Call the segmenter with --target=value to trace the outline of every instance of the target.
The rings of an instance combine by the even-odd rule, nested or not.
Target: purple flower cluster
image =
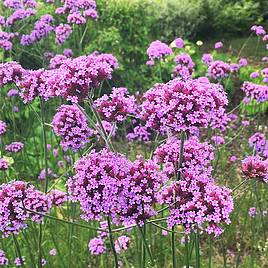
[[[268,99],[268,86],[264,85],[255,84],[247,81],[246,80],[243,84],[241,89],[245,92],[246,96],[249,100],[256,100],[258,103],[267,101]]]
[[[109,96],[105,94],[94,102],[94,106],[95,106],[97,111],[100,115],[102,119],[107,121],[109,122],[113,122],[117,121],[120,122],[124,121],[129,114],[133,114],[136,112],[137,106],[136,108],[135,97],[133,96],[128,96],[128,92],[127,88],[114,88],[113,87],[112,92]]]
[[[85,0],[75,1],[69,0],[67,1],[63,1],[64,5],[56,9],[55,13],[58,14],[68,14],[68,15],[67,19],[69,23],[74,24],[85,24],[88,18],[95,20],[99,17],[98,16],[96,9],[96,4],[94,0]]]
[[[4,251],[0,249],[0,266],[7,266],[9,262],[7,257],[6,256]]]
[[[180,79],[174,79],[165,84],[157,84],[143,95],[145,99],[141,106],[141,111],[139,117],[146,123],[145,126],[151,128],[162,131],[164,131],[168,128],[176,132],[185,131],[195,135],[201,127],[207,127],[210,123],[213,128],[224,126],[224,122],[227,120],[227,116],[225,112],[225,107],[228,102],[226,94],[220,85],[211,83],[206,79],[197,79],[184,81]]]
[[[179,48],[183,48],[184,46],[184,42],[182,38],[176,38],[174,41],[176,47]]]
[[[88,247],[91,254],[96,256],[102,254],[106,252],[106,247],[103,239],[98,237],[96,238],[94,238],[89,241]]]
[[[52,190],[49,195],[50,195],[50,198],[53,206],[54,204],[57,207],[61,207],[63,203],[67,201],[68,197],[67,199],[67,194],[65,192],[58,190]]]
[[[9,62],[1,64],[0,65],[0,87],[2,87],[5,85],[18,81],[19,77],[20,79],[22,75],[24,71],[24,70],[21,66],[21,65],[16,62]]]
[[[65,42],[65,41],[70,35],[72,31],[72,29],[70,25],[66,24],[61,24],[55,28],[56,40],[55,39],[56,44],[61,45]]]
[[[67,59],[68,57],[65,55],[58,54],[54,56],[50,59],[49,65],[49,69],[56,69],[60,67]]]
[[[263,80],[264,83],[268,83],[268,68],[264,68],[261,72],[264,77]]]
[[[202,60],[206,65],[210,65],[213,61],[213,56],[210,54],[203,54],[202,59]]]
[[[193,73],[195,64],[189,54],[185,53],[181,53],[183,54],[178,55],[175,57],[175,61],[177,65],[173,71],[173,77],[178,76],[179,76],[186,79],[192,76],[190,75]]]
[[[29,34],[25,35],[22,35],[20,42],[22,46],[27,46],[39,41],[44,38],[48,36],[48,34],[54,30],[54,26],[51,25],[51,24],[54,20],[52,16],[48,14],[41,16],[41,18],[37,21],[35,23],[33,31]]]
[[[13,153],[15,153],[19,152],[23,149],[24,145],[22,142],[13,142],[10,144],[5,146],[5,151]]]
[[[258,154],[265,156],[263,157],[268,157],[268,141],[263,133],[257,132],[255,134],[250,137],[248,141],[249,145],[249,147],[254,148],[254,149],[257,153]]]
[[[7,129],[7,124],[3,121],[0,120],[0,136],[6,133]]]
[[[205,173],[210,175],[212,171],[212,167],[210,163],[214,158],[213,147],[206,142],[202,143],[199,141],[197,137],[192,137],[185,141],[183,148],[182,161],[181,171],[183,178],[183,173],[187,172],[192,171],[198,174]],[[178,173],[178,169],[180,154],[180,140],[175,137],[173,137],[161,145],[155,150],[153,159],[158,163],[163,165],[163,171],[170,177],[174,177]]]
[[[221,49],[223,47],[223,43],[220,41],[218,42],[216,42],[214,46],[216,50],[217,49]]]
[[[140,125],[138,125],[133,128],[132,132],[130,132],[127,134],[127,138],[130,142],[134,142],[132,141],[137,140],[141,142],[146,142],[150,141],[151,137],[151,134],[147,127]]]
[[[5,32],[1,31],[0,34],[0,48],[3,48],[5,50],[11,50],[13,46],[12,41],[13,37],[14,39],[16,35],[13,33]]]
[[[18,95],[19,93],[20,92],[16,89],[11,89],[7,92],[7,96],[9,97],[13,97]]]
[[[263,26],[254,25],[251,27],[251,31],[256,32],[254,33],[258,36],[262,36],[266,34],[265,30],[264,30]]]
[[[41,213],[45,213],[49,211],[52,205],[50,198],[46,195],[24,182],[20,181],[15,181],[0,185],[0,208],[1,212],[0,217],[0,230],[5,238],[6,237],[12,234],[17,234],[23,229],[27,227],[26,220],[30,219],[39,223],[41,223],[43,218],[41,216],[26,210],[27,209]]]
[[[88,126],[87,118],[83,113],[77,106],[73,105],[61,105],[58,109],[57,113],[54,116],[52,123],[54,132],[58,136],[62,138],[60,144],[64,151],[70,148],[75,151],[80,149],[84,147],[85,143],[89,142],[89,138],[93,133],[91,129]]]
[[[36,10],[31,8],[26,8],[28,9],[16,9],[6,20],[6,26],[12,26],[16,21],[20,21],[32,16],[36,14]]]
[[[5,158],[0,158],[0,171],[3,171],[8,169],[9,168],[9,164]]]
[[[263,182],[268,183],[268,159],[264,160],[259,156],[248,156],[250,157],[246,157],[242,162],[242,171],[246,177],[250,178],[251,179],[256,179]]]
[[[218,145],[222,145],[226,142],[225,141],[223,137],[218,135],[215,135],[211,137],[211,139],[214,143],[215,145],[220,146]]]
[[[216,80],[221,79],[227,77],[231,70],[230,69],[230,65],[222,61],[218,60],[215,60],[217,61],[213,61],[209,66],[208,71],[208,76]]]
[[[230,220],[229,216],[233,209],[233,200],[230,194],[230,190],[224,187],[220,187],[211,182],[204,182],[190,178],[184,178],[184,179],[174,183],[164,189],[161,198],[161,202],[171,206],[167,222],[169,229],[178,224],[184,226],[188,234],[194,229],[197,228],[204,230],[209,234],[213,234],[216,236],[220,235],[223,231],[221,224],[225,223],[230,225]]]
[[[130,238],[124,235],[123,235],[119,237],[118,237],[114,244],[115,249],[118,255],[119,254],[120,254],[122,250],[127,250],[130,243]]]
[[[147,50],[147,54],[151,60],[162,59],[166,56],[172,54],[172,50],[169,46],[162,42],[158,40],[156,40],[151,43]]]

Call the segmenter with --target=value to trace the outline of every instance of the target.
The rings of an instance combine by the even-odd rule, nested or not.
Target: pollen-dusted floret
[[[92,136],[93,132],[88,126],[88,122],[86,117],[82,111],[78,107],[74,105],[61,105],[58,109],[57,113],[54,115],[52,123],[53,129],[57,136],[61,137],[61,140],[60,144],[64,151],[70,148],[75,151],[76,151],[84,147],[85,143],[89,142],[89,138]]]

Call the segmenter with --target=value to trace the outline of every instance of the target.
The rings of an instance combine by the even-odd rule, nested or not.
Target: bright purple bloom
[[[117,254],[120,254],[122,250],[127,250],[130,243],[130,238],[124,235],[123,235],[119,237],[118,238],[114,243],[115,251],[116,249]]]
[[[156,40],[151,43],[147,50],[147,54],[151,60],[160,59],[161,59],[168,55],[172,54],[172,50],[169,46],[162,42],[158,40]]]
[[[206,65],[210,65],[213,61],[213,56],[210,54],[203,54],[202,59],[202,60]]]
[[[9,168],[9,164],[6,159],[2,158],[0,158],[0,171],[4,171],[8,169]]]
[[[253,25],[251,28],[252,31],[255,32],[256,35],[258,36],[262,36],[266,34],[265,30],[264,30],[263,26]]]
[[[232,162],[236,162],[237,161],[237,157],[233,155],[234,156],[230,156],[229,161]]]
[[[9,97],[13,97],[18,95],[19,93],[20,92],[16,89],[11,89],[7,92],[7,96]]]
[[[184,42],[182,38],[176,38],[174,41],[177,48],[183,48],[184,46]]]
[[[49,66],[50,69],[56,69],[60,67],[67,59],[68,57],[65,55],[56,55],[54,56],[50,59]]]
[[[66,24],[61,24],[55,28],[56,40],[55,39],[56,44],[61,45],[66,41],[72,32],[72,29],[70,25]]]
[[[14,263],[16,266],[22,266],[22,264],[25,265],[26,264],[25,260],[25,256],[22,256],[21,259],[18,257],[15,258]]]
[[[121,122],[125,120],[127,116],[127,115],[134,114],[137,108],[137,106],[135,102],[135,98],[134,96],[130,96],[129,97],[127,88],[114,88],[113,87],[112,92],[109,96],[105,94],[94,102],[94,106],[95,106],[97,111],[100,115],[103,120],[110,122],[116,121]]]
[[[222,136],[214,135],[216,136],[212,136],[211,139],[215,144],[216,145],[221,145],[225,143],[225,141],[223,137]]]
[[[70,14],[69,14],[67,18],[68,23],[73,24],[82,25],[80,24],[85,24],[86,22],[86,21],[85,17],[82,16],[80,12],[75,12]]]
[[[247,66],[248,62],[246,58],[241,58],[239,61],[239,65],[240,67],[244,67]]]
[[[250,207],[248,213],[250,217],[255,218],[255,217],[257,213],[256,208],[255,207],[251,207],[251,209]]]
[[[58,207],[61,207],[63,203],[67,201],[67,194],[65,192],[58,190],[53,190],[48,194],[50,194],[50,198],[52,203],[52,205],[54,205]]]
[[[5,85],[10,84],[17,81],[20,79],[24,71],[24,70],[21,66],[21,65],[16,62],[8,62],[6,63],[0,64],[0,87],[2,87]]]
[[[222,61],[218,60],[211,63],[208,69],[208,76],[216,80],[219,79],[221,79],[227,77],[230,72],[230,65]]]
[[[250,78],[254,79],[260,76],[260,75],[256,70],[254,73],[253,71],[250,75]]]
[[[224,125],[228,119],[225,111],[225,107],[228,102],[226,94],[220,85],[211,83],[207,80],[197,79],[184,81],[180,79],[174,79],[165,84],[157,84],[144,94],[144,101],[141,105],[141,110],[139,117],[144,121],[147,128],[151,128],[165,132],[167,127],[171,130],[176,132],[185,131],[192,134],[197,133],[200,127],[207,127],[210,123],[213,128],[224,127]]]
[[[73,56],[73,52],[72,49],[64,49],[63,54],[65,57],[70,58]]]
[[[23,143],[19,142],[13,142],[10,144],[5,146],[5,151],[10,152],[16,153],[19,152],[23,149],[24,145]]]
[[[1,212],[0,217],[0,230],[3,234],[4,238],[12,234],[18,234],[21,230],[26,228],[27,226],[26,220],[30,219],[39,223],[41,223],[43,219],[42,216],[35,214],[25,210],[24,207],[30,210],[37,211],[40,213],[45,213],[50,210],[52,204],[49,197],[41,192],[37,190],[32,186],[27,184],[26,182],[18,181],[15,181],[0,185],[0,208]]]
[[[241,89],[246,93],[246,97],[250,100],[254,99],[255,100],[259,103],[264,102],[268,100],[268,86],[256,84],[246,81],[243,84]]]
[[[223,47],[223,43],[220,41],[218,42],[216,42],[214,46],[216,50],[217,49],[221,49]]]
[[[106,247],[104,243],[103,239],[99,238],[94,238],[90,240],[88,246],[89,250],[92,255],[97,255],[95,256],[102,254],[106,252]]]
[[[57,113],[54,116],[52,123],[54,132],[58,136],[62,138],[60,144],[64,151],[70,148],[75,151],[76,151],[84,147],[85,143],[89,142],[89,138],[92,136],[93,132],[88,126],[88,122],[86,117],[82,111],[78,107],[74,105],[61,105],[58,109]]]
[[[4,251],[0,249],[0,266],[7,266],[9,262],[8,258],[6,256]]]

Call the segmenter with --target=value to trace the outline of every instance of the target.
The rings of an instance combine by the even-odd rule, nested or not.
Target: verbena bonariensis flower
[[[211,139],[214,143],[214,144],[218,146],[224,144],[225,142],[224,138],[223,137],[218,135],[215,135],[211,137]]]
[[[248,141],[249,145],[249,147],[254,148],[254,149],[257,153],[266,157],[268,157],[268,141],[263,133],[257,132],[251,136]]]
[[[0,120],[0,136],[6,133],[7,129],[7,124],[3,121]]]
[[[16,9],[6,20],[6,25],[9,26],[13,25],[16,21],[20,21],[25,19],[36,14],[36,10],[32,9],[33,8],[29,8],[27,9]]]
[[[82,25],[80,24],[85,24],[86,22],[86,20],[84,16],[81,16],[83,15],[79,12],[72,12],[74,13],[70,13],[67,18],[68,23],[73,24]]]
[[[12,39],[14,39],[16,35],[13,33],[5,32],[1,31],[3,32],[0,32],[0,48],[3,48],[5,50],[11,50],[13,46],[12,41]]]
[[[221,85],[211,83],[206,79],[202,79],[188,80],[184,81],[180,79],[174,79],[165,84],[157,84],[144,94],[144,101],[141,105],[141,111],[139,116],[145,123],[146,127],[151,128],[165,132],[167,127],[176,132],[185,131],[192,134],[196,134],[200,127],[207,127],[210,123],[214,129],[224,125],[222,121],[226,121],[227,116],[225,112],[225,107],[228,102],[226,94]]]
[[[101,238],[94,238],[90,240],[88,246],[89,250],[92,255],[97,255],[95,256],[102,254],[106,252],[106,247],[103,239]]]
[[[223,47],[223,43],[220,41],[218,42],[216,42],[214,46],[216,48],[214,49],[219,49]]]
[[[251,31],[256,32],[254,33],[258,36],[262,36],[266,34],[265,30],[264,30],[263,26],[254,25],[251,27]]]
[[[248,213],[249,216],[254,218],[257,214],[256,208],[254,207],[250,207]]]
[[[16,89],[11,89],[7,92],[7,96],[9,97],[13,97],[18,95],[19,93],[20,92]]]
[[[49,68],[52,69],[56,69],[60,67],[66,60],[68,57],[65,55],[64,55],[58,54],[60,55],[56,55],[51,58],[49,64]]]
[[[52,122],[53,130],[57,136],[61,137],[61,141],[60,144],[64,151],[70,148],[75,151],[79,150],[85,146],[85,143],[89,142],[89,138],[92,136],[93,132],[88,126],[88,122],[86,117],[83,113],[77,106],[73,105],[61,105],[58,109],[56,114],[54,116]]]
[[[20,257],[16,257],[14,260],[14,264],[17,266],[21,266],[26,264],[26,260],[25,256],[21,256],[21,259]]]
[[[64,202],[66,202],[68,198],[67,199],[67,194],[65,192],[58,190],[54,189],[56,190],[53,190],[49,193],[52,204],[53,205],[55,205],[57,207],[61,207]]]
[[[173,77],[176,76],[180,76],[184,78],[189,78],[191,75],[193,73],[195,64],[191,58],[189,54],[185,53],[181,53],[183,54],[178,55],[175,57],[175,61],[178,65],[174,68],[173,73]]]
[[[250,78],[254,79],[260,76],[260,75],[256,70],[254,73],[253,71],[250,75]]]
[[[147,50],[147,54],[151,60],[160,59],[161,59],[168,55],[172,54],[172,50],[169,46],[162,42],[158,40],[156,40],[151,43]]]
[[[213,61],[213,56],[210,54],[203,54],[202,59],[202,60],[206,65],[210,65]]]
[[[105,94],[100,98],[94,101],[94,105],[97,111],[100,115],[103,120],[110,122],[117,122],[115,121],[121,122],[125,120],[127,116],[128,115],[133,114],[136,112],[137,106],[135,102],[135,98],[134,96],[130,96],[129,97],[127,88],[114,88],[113,87],[112,92],[109,96]]]
[[[138,125],[134,127],[132,131],[127,134],[127,139],[131,142],[137,140],[141,142],[146,142],[150,141],[152,133],[150,131],[146,126],[140,125]]]
[[[47,94],[51,96],[60,96],[68,100],[73,102],[77,102],[82,99],[86,97],[91,90],[96,88],[100,86],[101,82],[106,79],[111,79],[113,70],[118,67],[117,60],[113,56],[109,54],[105,58],[102,54],[98,55],[93,54],[86,56],[82,56],[72,59],[68,58],[62,63],[57,71],[53,71],[46,81],[47,90]]]
[[[72,29],[70,25],[66,24],[61,24],[55,28],[56,39],[55,40],[56,44],[61,45],[66,41],[72,32]]]
[[[240,68],[239,64],[235,63],[232,63],[228,66],[230,66],[230,72],[233,73],[237,73],[238,72]]]
[[[239,65],[240,67],[244,67],[247,66],[248,62],[246,58],[241,58],[239,61]]]
[[[74,165],[75,175],[68,180],[67,186],[70,200],[75,201],[80,203],[81,209],[83,211],[82,218],[87,221],[95,219],[100,221],[102,217],[110,215],[114,222],[120,212],[119,205],[122,206],[119,202],[124,181],[128,175],[132,163],[129,161],[122,155],[110,152],[106,149],[104,149],[98,152],[93,150],[87,155],[78,160]]]
[[[17,9],[30,7],[31,8],[35,8],[37,6],[37,2],[34,0],[23,0],[25,1],[17,0],[4,0],[3,2],[4,6],[9,7],[7,8]]]
[[[131,167],[126,177],[122,180],[123,186],[122,192],[118,197],[120,215],[119,217],[121,221],[125,226],[130,225],[136,223],[143,225],[146,219],[156,215],[156,211],[154,210],[154,206],[157,200],[157,195],[162,185],[166,182],[167,178],[164,172],[161,172],[159,166],[151,160],[145,161],[142,157],[138,157],[131,165]]]
[[[16,153],[21,151],[23,149],[24,145],[22,142],[14,142],[10,143],[11,144],[5,146],[5,151],[10,152]]]
[[[5,85],[18,81],[19,77],[20,79],[22,75],[24,71],[24,70],[21,66],[21,65],[16,62],[9,62],[1,64],[0,65],[0,87],[2,87]]]
[[[261,72],[264,77],[263,81],[264,83],[268,83],[268,68],[264,68]]]
[[[8,169],[9,168],[9,164],[7,160],[4,158],[0,158],[0,171],[4,171]]]
[[[264,160],[259,156],[248,156],[250,157],[246,157],[242,162],[242,171],[246,177],[250,178],[251,179],[256,179],[266,183],[268,183],[268,159]]]
[[[247,81],[245,81],[242,86],[241,88],[245,93],[247,98],[248,98],[251,100],[255,100],[260,103],[260,102],[264,102],[268,100],[268,86],[264,85],[255,84]]]
[[[216,80],[219,79],[227,77],[230,72],[230,65],[222,61],[218,60],[217,61],[213,61],[209,66],[208,71],[208,76]]]
[[[68,58],[71,58],[73,56],[73,52],[72,49],[64,49],[63,54],[65,56]]]
[[[230,214],[233,210],[233,200],[231,196],[230,191],[228,188],[217,186],[211,182],[204,182],[193,179],[188,180],[187,178],[174,183],[173,183],[162,191],[161,199],[161,203],[165,203],[171,206],[169,215],[167,221],[169,229],[176,225],[183,225],[188,233],[198,228],[204,230],[209,234],[213,234],[216,236],[220,235],[223,231],[222,224],[230,224]]]
[[[192,137],[185,141],[183,148],[182,161],[181,172],[183,173],[190,170],[194,170],[197,174],[204,173],[211,174],[212,170],[211,162],[214,158],[214,147],[206,142],[200,142],[197,137]],[[156,162],[163,165],[163,170],[169,177],[176,176],[178,172],[178,168],[180,155],[180,140],[175,137],[172,137],[163,144],[156,148],[153,158]]]
[[[46,169],[42,169],[39,174],[38,176],[38,180],[44,180],[46,179],[46,175],[50,178],[56,178],[57,176],[57,174],[51,172],[53,171],[49,168],[48,167],[47,171],[46,173]]]
[[[176,38],[174,41],[176,47],[179,48],[183,48],[184,46],[184,42],[182,38]]]
[[[26,220],[30,219],[39,223],[42,223],[43,217],[32,212],[27,211],[26,209],[41,213],[45,213],[49,211],[52,205],[49,197],[41,192],[37,190],[32,186],[22,181],[14,181],[6,184],[0,185],[0,208],[1,212],[0,217],[0,230],[5,238],[6,237],[12,234],[17,234],[23,229],[27,228]]]
[[[0,249],[0,266],[7,266],[9,262],[7,257],[6,256],[4,251]]]
[[[127,236],[123,235],[119,237],[118,237],[114,243],[115,251],[116,249],[117,254],[120,254],[122,250],[127,250],[130,243],[130,238]]]

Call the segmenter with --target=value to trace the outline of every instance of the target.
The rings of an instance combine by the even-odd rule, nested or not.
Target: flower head
[[[163,59],[166,56],[172,54],[172,50],[169,46],[162,42],[158,40],[156,40],[151,43],[147,50],[147,54],[151,60],[159,59]]]

